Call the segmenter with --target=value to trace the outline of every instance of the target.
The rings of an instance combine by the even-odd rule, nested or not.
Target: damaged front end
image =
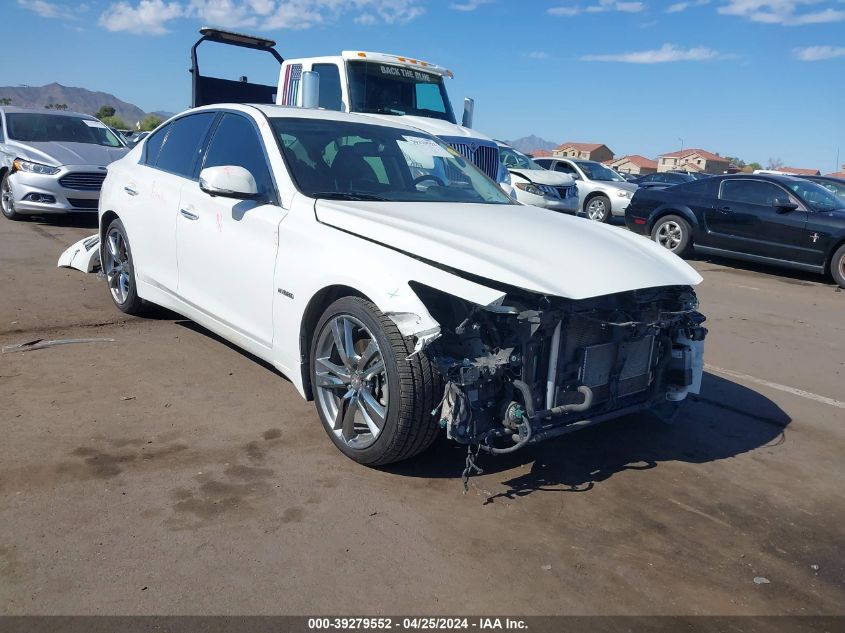
[[[703,369],[704,316],[699,313],[697,297],[690,286],[672,286],[642,289],[581,300],[569,300],[510,289],[501,305],[480,307],[432,288],[416,284],[414,290],[441,326],[441,335],[424,349],[446,383],[440,407],[435,412],[450,438],[493,454],[509,453],[524,446],[632,412],[650,410],[664,419],[672,419],[686,396],[699,391]]]

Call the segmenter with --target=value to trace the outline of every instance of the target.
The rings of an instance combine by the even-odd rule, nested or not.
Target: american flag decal
[[[286,67],[282,93],[283,95],[282,104],[293,106],[297,105],[297,101],[302,71],[302,64],[291,64]]]

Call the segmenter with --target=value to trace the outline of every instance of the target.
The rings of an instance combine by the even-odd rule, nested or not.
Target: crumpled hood
[[[105,166],[127,154],[129,149],[121,147],[117,148],[88,143],[66,142],[53,141],[53,142],[12,142],[8,144],[20,149],[18,157],[52,166],[75,165],[92,165]]]
[[[544,169],[536,170],[518,168],[509,168],[509,172],[514,175],[522,177],[534,183],[559,187],[571,186],[576,181],[569,175],[564,173],[552,171]]]
[[[479,133],[475,130],[463,127],[441,119],[415,116],[411,115],[395,116],[391,115],[371,114],[365,114],[369,116],[382,119],[392,124],[399,123],[406,125],[411,126],[438,137],[454,137],[473,138],[486,141],[493,142],[489,137]]]
[[[544,294],[574,299],[581,299],[643,288],[670,285],[696,285],[702,277],[681,259],[648,239],[618,228],[530,206],[485,204],[356,202],[318,200],[315,205],[316,217],[323,223],[437,263],[484,278]]]

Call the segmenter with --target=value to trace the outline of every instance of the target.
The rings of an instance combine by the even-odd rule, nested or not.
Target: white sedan
[[[698,392],[702,371],[703,322],[692,287],[702,278],[682,260],[648,240],[620,230],[513,203],[495,183],[437,139],[413,128],[361,115],[271,106],[222,105],[191,110],[168,121],[109,169],[100,201],[100,256],[113,301],[123,312],[140,313],[147,303],[162,305],[195,321],[277,367],[305,398],[313,399],[326,432],[341,451],[362,464],[383,464],[408,458],[428,448],[442,427],[453,440],[492,453],[510,452],[528,444],[627,413],[650,410],[670,419],[688,393]],[[62,255],[67,262],[96,250],[89,238]]]

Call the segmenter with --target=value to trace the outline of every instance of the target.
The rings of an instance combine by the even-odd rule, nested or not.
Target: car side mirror
[[[778,213],[783,214],[795,211],[800,207],[795,203],[787,201],[778,201],[776,200],[773,205]]]
[[[251,173],[243,167],[230,165],[205,168],[201,171],[199,177],[199,186],[201,190],[209,195],[239,199],[249,199],[257,197],[258,192],[256,183]]]

